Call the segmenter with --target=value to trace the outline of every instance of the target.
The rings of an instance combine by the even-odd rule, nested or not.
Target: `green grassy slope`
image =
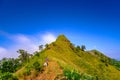
[[[63,35],[60,35],[56,40],[56,41],[50,44],[41,52],[39,52],[39,55],[34,56],[30,59],[29,63],[26,63],[26,65],[15,73],[19,78],[20,79],[22,80],[24,78],[23,73],[24,73],[26,69],[25,67],[27,66],[32,67],[34,62],[38,61],[41,65],[41,67],[44,62],[46,57],[50,60],[57,62],[62,69],[65,70],[63,69],[75,70],[82,74],[86,74],[92,76],[94,80],[120,80],[119,75],[120,77],[120,72],[116,67],[111,64],[110,65],[110,61],[111,59],[99,52],[95,50],[89,51],[76,50],[76,46],[75,48],[70,41]],[[33,75],[34,78],[35,76],[31,73],[34,73],[34,70],[30,68],[31,72],[30,76],[31,75]],[[54,65],[53,66],[54,68]]]

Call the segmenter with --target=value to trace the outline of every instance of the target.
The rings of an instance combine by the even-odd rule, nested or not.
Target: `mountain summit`
[[[59,35],[56,40],[57,41],[69,41],[66,37],[66,36],[62,34],[63,35]]]
[[[35,53],[29,60],[29,62],[24,63],[24,66],[15,73],[16,76],[21,79],[30,80],[30,79],[35,80],[120,80],[119,75],[120,77],[120,69],[117,65],[119,62],[106,56],[100,52],[96,50],[86,51],[81,50],[81,48],[77,46],[77,47],[72,44],[64,35],[60,35],[56,40],[56,41],[51,43],[45,46],[47,47],[40,52]],[[38,64],[39,62],[40,66],[40,71],[36,71],[34,67],[34,65]],[[44,66],[42,65],[46,62],[48,65],[49,66]],[[26,75],[24,74],[27,73],[30,72],[30,74]],[[46,60],[47,57],[47,62]],[[25,71],[27,70],[28,72]],[[38,66],[39,68],[39,65]]]

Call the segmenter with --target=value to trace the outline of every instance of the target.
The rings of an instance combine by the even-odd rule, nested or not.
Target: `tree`
[[[36,62],[33,63],[33,68],[37,71],[39,72],[41,70],[40,65],[40,63],[36,61]]]
[[[19,65],[20,67],[20,64],[18,60],[13,58],[7,58],[4,60],[5,59],[1,60],[0,65],[0,69],[2,73],[8,72],[12,72],[11,73],[16,71],[18,68]]]
[[[40,54],[37,50],[36,52],[35,50],[34,55],[39,57],[40,55]]]
[[[70,47],[73,51],[75,49],[75,45],[72,43],[70,43]]]
[[[48,44],[46,44],[45,47],[46,49],[50,49]]]
[[[18,78],[12,75],[14,74],[11,74],[13,73],[7,72],[1,75],[0,76],[0,80],[18,80]]]
[[[28,61],[30,56],[29,52],[28,54],[27,51],[23,50],[24,49],[19,49],[17,52],[20,54],[19,57],[22,62]]]
[[[39,45],[39,49],[40,51],[43,50],[43,45]]]
[[[48,45],[48,44],[46,44],[45,46],[47,49]]]
[[[76,49],[79,50],[81,49],[80,46],[77,46]]]
[[[86,49],[85,45],[82,45],[81,48],[82,52],[83,51]]]

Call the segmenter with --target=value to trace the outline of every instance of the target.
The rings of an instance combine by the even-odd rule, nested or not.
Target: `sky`
[[[4,57],[17,57],[18,55],[19,54],[15,52],[19,49],[24,49],[28,51],[29,53],[33,53],[34,51],[38,50],[38,46],[41,44],[51,43],[52,42],[56,39],[58,35],[63,34],[73,43],[76,45],[82,45],[82,44],[86,45],[87,50],[96,49],[102,52],[106,55],[112,58],[114,58],[120,60],[120,47],[119,49],[120,41],[120,1],[118,0],[0,0],[0,60]]]

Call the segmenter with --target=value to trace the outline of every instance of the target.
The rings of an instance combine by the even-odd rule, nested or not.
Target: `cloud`
[[[44,35],[43,34],[42,39],[43,43],[50,43],[56,40],[56,38],[53,34],[49,33],[48,33]]]
[[[16,51],[20,49],[22,49],[26,50],[30,53],[32,53],[36,51],[38,51],[38,46],[41,44],[45,45],[46,43],[50,43],[56,40],[56,38],[54,34],[50,33],[44,33],[46,34],[41,34],[31,35],[19,34],[11,35],[10,33],[8,37],[8,35],[6,36],[9,40],[10,38],[10,41],[14,41],[13,42],[12,46],[11,44],[8,49],[1,47],[0,48],[0,55],[3,55],[1,56],[0,57],[1,60],[3,57],[15,57],[15,58],[19,55]]]
[[[1,47],[0,48],[0,55],[5,56],[7,52],[7,50],[5,48]]]
[[[27,42],[27,43],[32,41],[30,40],[32,39],[30,39],[25,35],[21,34],[17,34],[19,35],[16,35],[13,37],[15,41],[20,42],[18,43],[23,43]]]

